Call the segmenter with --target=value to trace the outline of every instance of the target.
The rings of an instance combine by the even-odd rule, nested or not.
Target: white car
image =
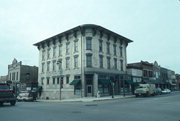
[[[20,101],[33,101],[33,97],[32,94],[26,91],[22,92],[21,91],[17,97],[17,100]]]
[[[162,89],[162,94],[167,94],[171,93],[171,90],[169,89],[164,89],[163,91]]]

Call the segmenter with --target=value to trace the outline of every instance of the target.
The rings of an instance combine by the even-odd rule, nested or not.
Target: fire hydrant
[[[100,91],[97,91],[97,98],[101,97],[100,96]]]

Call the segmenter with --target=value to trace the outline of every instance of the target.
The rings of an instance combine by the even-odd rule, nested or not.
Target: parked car
[[[157,95],[161,95],[162,93],[162,92],[161,88],[155,88],[155,94]]]
[[[18,94],[17,99],[19,101],[33,101],[37,99],[35,98],[33,93],[29,91],[22,91]]]
[[[169,89],[164,89],[163,91],[162,89],[162,94],[167,94],[171,93],[171,90]]]
[[[16,97],[13,90],[9,88],[11,87],[7,84],[5,83],[0,83],[0,105],[3,105],[3,103],[7,103],[6,102],[11,104],[13,107],[16,103]]]

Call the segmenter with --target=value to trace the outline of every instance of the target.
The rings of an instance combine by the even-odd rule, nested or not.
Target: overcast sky
[[[180,73],[179,63],[180,61],[180,0],[0,0],[0,76],[8,74],[8,65],[11,64],[14,58],[24,63],[22,64],[34,65],[38,66],[38,50],[33,44],[47,38],[82,24],[97,24],[113,31],[134,41],[133,43],[130,43],[127,49],[127,57],[128,63],[137,62],[142,60],[152,62],[156,61],[163,67],[165,67],[175,71],[176,73]]]

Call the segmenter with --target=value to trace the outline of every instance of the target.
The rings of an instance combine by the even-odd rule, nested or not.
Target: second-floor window
[[[45,63],[42,63],[42,68],[41,72],[44,73],[44,67]]]
[[[66,69],[70,69],[70,57],[67,57],[66,60]]]
[[[92,37],[86,37],[86,49],[88,50],[92,50]]]
[[[54,59],[53,64],[53,71],[56,71],[56,61]]]
[[[47,62],[47,72],[51,71],[50,70],[50,62]]]
[[[99,59],[100,68],[103,68],[103,56],[101,55],[100,54]]]
[[[107,69],[110,69],[110,57],[107,57]]]
[[[78,68],[78,56],[74,56],[74,68]]]
[[[53,78],[53,86],[55,83],[55,78]]]
[[[47,79],[47,85],[49,85],[49,76]]]
[[[86,66],[88,67],[92,67],[92,55],[86,55]]]
[[[114,58],[114,69],[117,69],[117,60],[118,59]]]
[[[124,71],[123,64],[123,60],[120,60],[121,70],[122,71]]]

